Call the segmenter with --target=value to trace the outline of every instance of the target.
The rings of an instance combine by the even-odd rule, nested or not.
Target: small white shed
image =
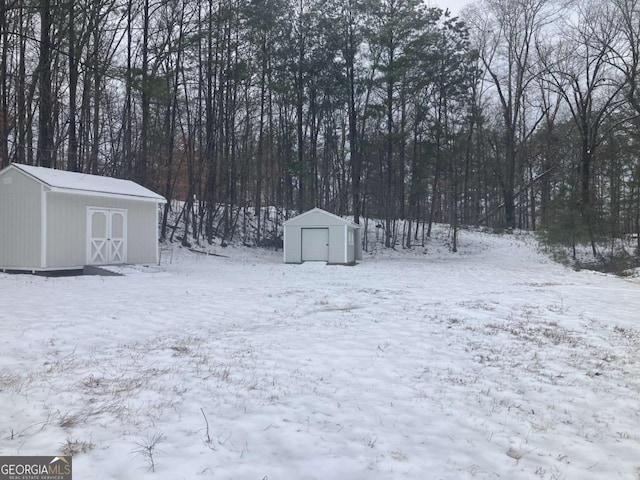
[[[131,181],[19,164],[14,163],[0,171],[0,270],[44,271],[81,269],[86,265],[149,264],[158,262],[158,229],[159,205],[166,202],[163,197]]]
[[[301,263],[307,261],[322,261],[332,264],[352,265],[362,258],[361,226],[319,208],[315,208],[284,222],[284,263]]]

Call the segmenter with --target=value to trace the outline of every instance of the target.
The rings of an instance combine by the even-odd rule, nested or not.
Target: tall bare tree
[[[597,254],[594,232],[594,193],[592,187],[592,167],[593,161],[606,133],[602,131],[605,124],[624,102],[624,98],[620,94],[626,84],[616,79],[611,67],[611,47],[616,40],[616,29],[611,17],[603,11],[607,6],[598,1],[582,0],[574,15],[568,17],[562,36],[554,46],[552,59],[541,57],[552,88],[560,94],[569,110],[580,139],[579,159],[580,187],[580,212],[589,232],[593,256]]]
[[[39,0],[38,7],[40,18],[40,38],[39,57],[37,71],[39,97],[38,108],[38,132],[37,163],[45,167],[54,167],[54,143],[53,120],[53,100],[52,66],[54,54],[53,49],[53,6],[50,0]]]
[[[505,225],[513,229],[516,225],[515,199],[516,195],[516,174],[520,160],[521,145],[526,136],[530,135],[535,122],[526,131],[522,131],[523,108],[528,90],[537,74],[534,55],[535,51],[535,40],[554,19],[556,12],[551,0],[482,0],[468,10],[467,13],[481,61],[487,74],[487,82],[494,91],[501,113],[501,141],[496,152],[499,157],[496,170],[503,196],[505,220]]]

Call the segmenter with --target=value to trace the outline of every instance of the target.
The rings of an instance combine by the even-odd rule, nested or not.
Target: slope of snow
[[[532,237],[462,232],[458,254],[449,254],[440,239],[413,251],[376,250],[355,267],[281,264],[281,253],[252,249],[224,249],[229,258],[200,255],[176,248],[172,262],[159,268],[121,267],[124,276],[48,278],[0,274],[0,426],[0,455],[40,455],[74,452],[74,478],[85,479],[425,479],[563,479],[637,478],[640,469],[639,345],[640,280],[568,270],[538,253]]]

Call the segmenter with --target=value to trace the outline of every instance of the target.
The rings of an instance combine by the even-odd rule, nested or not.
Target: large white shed
[[[332,264],[352,265],[362,258],[361,226],[319,208],[315,208],[284,222],[284,263],[301,263],[307,261],[322,261]]]
[[[166,202],[163,197],[131,181],[19,164],[14,163],[0,171],[0,270],[44,271],[81,269],[88,265],[149,264],[158,262],[158,229],[159,205]]]

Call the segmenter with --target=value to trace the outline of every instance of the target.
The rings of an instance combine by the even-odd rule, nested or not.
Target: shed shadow
[[[123,274],[119,273],[95,266],[86,266],[81,269],[56,270],[46,271],[17,270],[7,269],[0,270],[2,273],[13,274],[24,274],[55,278],[60,277],[85,276],[85,275],[94,276],[123,276]]]

